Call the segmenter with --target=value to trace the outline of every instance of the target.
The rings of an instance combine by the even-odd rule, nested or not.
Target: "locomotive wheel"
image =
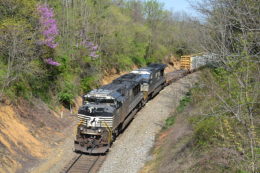
[[[113,134],[113,141],[115,141],[116,137],[119,135],[120,131],[121,127],[120,129],[121,125],[119,125],[119,126],[115,131]]]
[[[147,101],[147,98],[146,100],[142,99],[141,104],[141,108],[144,107]]]

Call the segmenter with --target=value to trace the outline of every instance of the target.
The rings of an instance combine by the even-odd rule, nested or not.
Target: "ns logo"
[[[90,117],[90,119],[88,121],[88,126],[96,126],[99,121],[99,118],[97,117]]]

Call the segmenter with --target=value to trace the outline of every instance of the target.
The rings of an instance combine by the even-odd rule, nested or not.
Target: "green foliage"
[[[15,102],[17,101],[19,97],[21,97],[28,100],[31,99],[32,95],[31,93],[31,89],[27,81],[23,79],[20,80],[14,83],[11,87],[7,87],[5,92],[6,96],[8,96],[9,99]]]
[[[259,133],[258,122],[259,116],[257,116],[259,110],[256,105],[252,107],[252,115],[256,119],[249,125],[250,120],[247,113],[247,109],[250,104],[245,107],[244,106],[248,101],[252,101],[252,96],[257,94],[258,91],[254,90],[254,94],[252,90],[256,87],[255,83],[256,79],[255,68],[250,62],[246,64],[250,66],[250,71],[246,69],[243,62],[245,60],[242,60],[238,63],[230,62],[234,68],[226,68],[222,67],[208,70],[209,69],[203,69],[203,74],[201,78],[200,83],[195,90],[193,88],[192,107],[198,107],[199,111],[193,117],[189,118],[192,125],[195,131],[193,138],[194,142],[194,148],[199,148],[201,152],[215,151],[213,148],[226,149],[235,153],[234,156],[230,156],[230,158],[226,158],[227,162],[232,162],[234,160],[239,163],[240,166],[236,165],[232,166],[232,170],[239,172],[248,172],[252,168],[247,165],[252,164],[251,157],[252,159],[252,150],[255,154],[258,152],[256,147],[252,149],[251,141],[255,139],[256,143],[259,139]],[[251,79],[247,81],[248,88],[240,87],[245,74],[249,75]],[[232,107],[233,111],[239,108],[239,113],[230,111],[227,107],[228,106]],[[243,93],[247,92],[247,99],[244,99]],[[248,135],[249,131],[253,137],[251,140]],[[239,80],[237,80],[237,76],[239,73]],[[216,165],[216,163],[207,163]],[[243,164],[241,161],[243,158]]]
[[[146,59],[145,59],[147,63],[147,64],[156,63],[158,61],[155,57],[151,57]]]
[[[131,58],[122,56],[123,57],[117,57],[118,59],[119,69],[123,70],[124,71],[129,70],[133,65],[133,60],[132,62]]]
[[[133,57],[132,60],[134,64],[140,67],[147,65],[146,64],[146,62],[144,58],[140,57]]]
[[[1,16],[0,17],[0,21],[5,18],[10,18],[14,17],[19,18],[26,18],[30,20],[32,23],[31,17],[35,15],[35,9],[36,1],[34,0],[1,0],[0,7],[0,12]]]
[[[235,173],[249,173],[251,172],[243,170],[239,170]]]
[[[216,131],[218,128],[219,122],[217,118],[215,117],[210,117],[203,119],[204,120],[198,122],[195,127],[195,141],[197,145],[202,147],[211,144],[215,141],[217,136]]]
[[[175,116],[172,116],[168,117],[165,121],[165,123],[163,127],[163,130],[167,129],[175,123],[176,117]]]
[[[30,89],[28,85],[25,81],[19,81],[15,83],[12,87],[14,89],[15,93],[15,94],[17,97],[22,96],[26,98],[27,98],[29,93],[30,93]]]
[[[190,51],[188,46],[187,43],[183,42],[185,43],[180,43],[180,45],[176,45],[175,49],[174,47],[174,52],[176,56],[180,58],[182,55],[186,55],[191,53],[191,51]]]
[[[181,100],[179,105],[176,110],[178,111],[176,112],[182,113],[180,112],[184,112],[183,111],[187,105],[191,102],[191,98],[192,96],[190,91],[188,92],[187,92],[183,98]]]
[[[58,98],[59,100],[65,107],[70,108],[70,106],[72,106],[74,102],[73,101],[76,91],[75,93],[76,88],[75,87],[72,83],[66,82],[65,82],[64,86],[60,92],[58,94]]]
[[[60,44],[54,49],[39,44],[42,40],[42,31],[39,30],[39,14],[37,14],[36,5],[41,2],[34,0],[2,0],[0,4],[0,71],[0,90],[11,96],[17,94],[17,97],[34,97],[39,98],[50,104],[55,103],[58,101],[66,105],[72,104],[72,100],[76,94],[81,94],[99,86],[99,82],[104,72],[110,72],[112,68],[118,72],[129,70],[136,66],[140,67],[150,63],[158,62],[162,61],[165,56],[171,54],[174,50],[176,39],[172,33],[172,29],[178,36],[176,27],[182,23],[175,21],[170,12],[163,9],[163,5],[157,1],[151,0],[145,2],[129,1],[125,1],[119,6],[109,0],[89,1],[81,1],[77,0],[66,3],[56,0],[46,2],[54,11],[59,31],[59,35],[55,41]],[[97,45],[99,58],[94,59],[89,56],[92,50],[87,47],[83,42],[90,41]],[[48,58],[51,58],[61,64],[60,66],[51,66],[44,61]],[[7,61],[11,54],[14,56],[13,62]],[[14,40],[18,49],[13,49]],[[7,67],[12,64],[12,69]]]
[[[0,60],[0,85],[1,85],[3,81],[2,81],[6,73],[6,69],[7,69],[6,65],[4,64],[1,57],[0,58],[1,62]]]
[[[191,102],[192,98],[191,91],[189,91],[189,93],[188,91],[182,99],[181,99],[179,104],[177,108],[176,107],[176,112],[175,114],[174,114],[166,119],[165,122],[165,123],[163,127],[164,130],[167,129],[172,126],[175,122],[176,118],[176,114],[177,113],[182,113],[184,110],[188,105]]]
[[[95,76],[89,76],[84,78],[83,78],[81,82],[81,87],[84,93],[89,92],[90,90],[95,88],[98,87],[97,77]]]

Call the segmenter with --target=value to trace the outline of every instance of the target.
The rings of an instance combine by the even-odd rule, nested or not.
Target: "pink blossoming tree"
[[[99,57],[98,52],[98,48],[99,46],[94,44],[93,42],[86,40],[85,40],[81,42],[81,45],[89,50],[90,52],[89,56],[93,58],[94,58],[94,59]]]
[[[55,43],[55,37],[59,34],[59,30],[58,30],[56,21],[54,18],[54,13],[52,8],[48,8],[50,7],[46,4],[40,4],[42,5],[38,5],[37,10],[39,12],[40,16],[40,20],[41,30],[44,37],[44,39],[40,44],[46,45],[51,48],[54,48],[59,44]]]
[[[39,18],[41,32],[43,36],[43,40],[38,44],[43,45],[45,45],[53,49],[57,47],[58,43],[55,42],[55,38],[59,33],[56,20],[54,18],[54,12],[52,8],[51,8],[46,4],[41,4],[37,6],[37,10],[40,16],[40,20]],[[61,64],[52,60],[54,59],[51,58],[49,58],[45,60],[46,63],[54,66],[58,66]]]

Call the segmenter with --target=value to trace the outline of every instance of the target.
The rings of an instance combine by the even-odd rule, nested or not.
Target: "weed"
[[[165,123],[163,127],[163,130],[166,130],[167,129],[175,123],[176,118],[176,114],[177,113],[180,113],[184,111],[185,107],[191,102],[191,93],[190,91],[185,94],[185,95],[180,101],[179,105],[176,109],[176,112],[175,114],[174,112],[172,116],[168,117],[165,121]]]
[[[85,77],[81,82],[81,87],[84,93],[87,92],[88,92],[92,89],[98,87],[97,81],[97,77],[95,76],[87,76],[89,77]]]
[[[175,123],[176,117],[177,116],[172,116],[168,117],[165,121],[165,123],[163,127],[163,130],[166,130],[167,129]]]
[[[73,103],[74,96],[75,92],[75,88],[74,85],[68,82],[66,82],[64,87],[58,94],[59,101],[67,108],[71,108],[70,107]]]
[[[218,128],[219,122],[217,118],[215,117],[209,117],[199,122],[195,125],[195,131],[194,138],[197,145],[203,147],[203,146],[207,146],[209,144],[213,144],[216,139],[217,134],[216,131]]]
[[[183,112],[185,108],[191,101],[191,92],[189,92],[191,91],[187,92],[183,98],[181,100],[179,105],[176,110],[177,110],[178,114],[179,113]]]

